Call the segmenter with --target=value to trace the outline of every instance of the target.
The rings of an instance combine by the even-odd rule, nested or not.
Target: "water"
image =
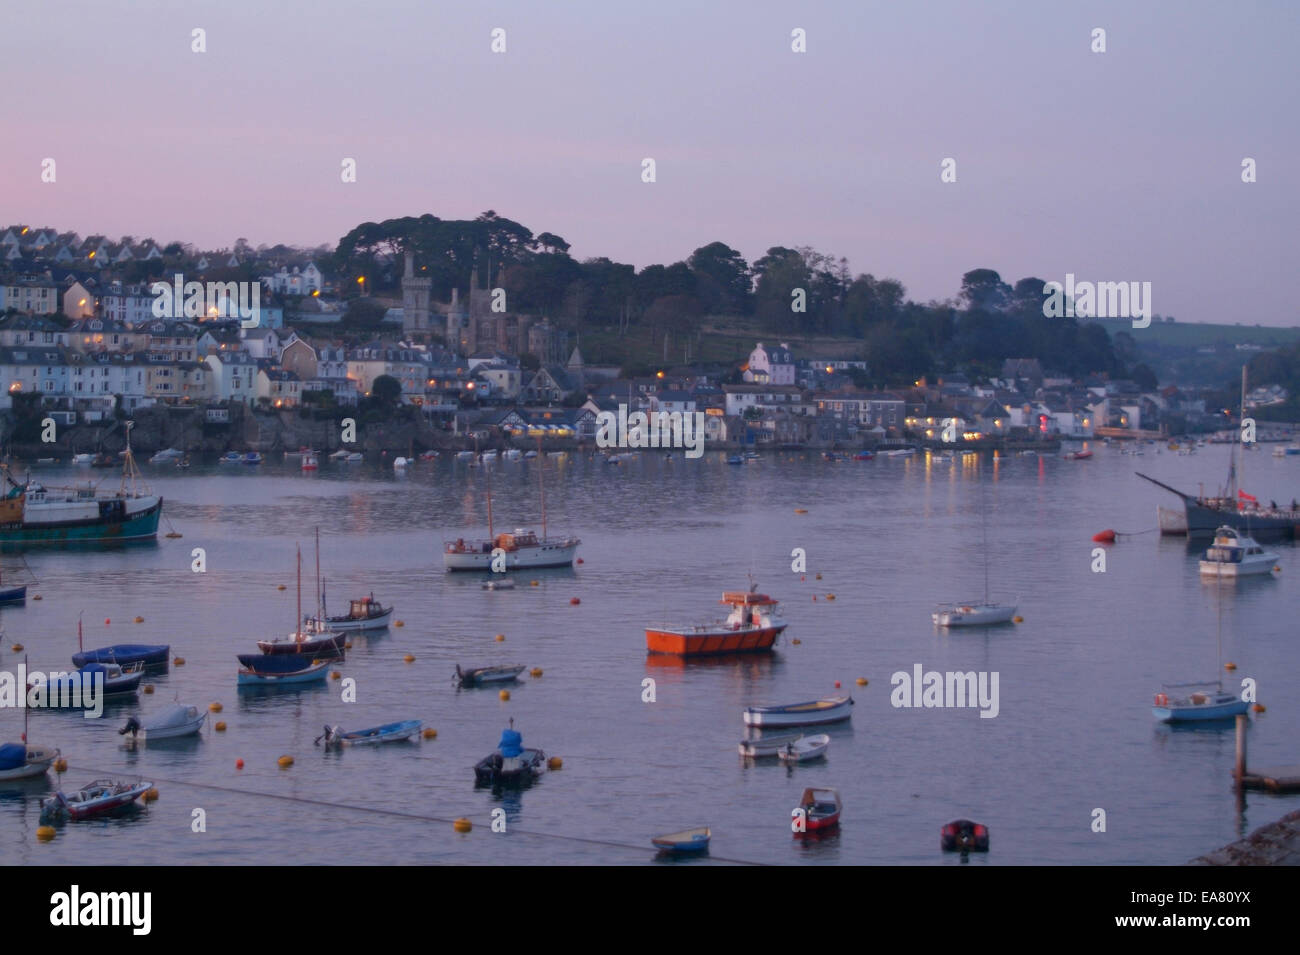
[[[140,775],[157,783],[162,798],[131,819],[65,825],[52,843],[37,843],[38,801],[51,784],[0,784],[0,863],[195,863],[647,863],[651,835],[705,823],[713,827],[713,862],[961,864],[938,850],[938,827],[961,816],[989,825],[993,852],[968,864],[1181,864],[1297,807],[1298,798],[1250,795],[1241,817],[1231,788],[1232,730],[1175,731],[1155,725],[1148,708],[1160,682],[1214,677],[1216,598],[1221,593],[1227,685],[1252,676],[1268,709],[1249,730],[1253,764],[1297,762],[1300,712],[1291,696],[1300,676],[1291,624],[1300,608],[1291,580],[1300,570],[1292,545],[1281,545],[1280,576],[1219,586],[1201,583],[1186,543],[1147,533],[1106,549],[1107,572],[1094,574],[1092,533],[1153,529],[1155,506],[1174,499],[1132,475],[1135,467],[1186,490],[1223,483],[1229,448],[1212,446],[1193,456],[1123,456],[1102,447],[1090,462],[1017,457],[928,466],[923,458],[827,463],[814,454],[769,456],[736,468],[719,455],[665,461],[648,453],[619,467],[579,458],[546,462],[550,532],[580,535],[583,564],[570,571],[523,571],[515,591],[483,592],[478,575],[444,575],[440,542],[486,529],[483,471],[449,460],[413,466],[407,475],[327,462],[313,475],[271,461],[261,467],[145,468],[181,538],[115,552],[27,554],[42,600],[4,611],[0,670],[21,662],[8,645],[23,642],[33,669],[67,668],[83,610],[87,647],[123,642],[166,642],[188,662],[153,680],[157,692],[91,721],[73,713],[33,712],[31,741],[60,747],[72,766],[62,782],[72,788],[101,775]],[[237,692],[234,656],[294,627],[294,543],[304,546],[304,610],[312,603],[312,529],[319,524],[330,610],[372,590],[406,626],[355,639],[341,673],[356,680],[357,703],[343,704],[341,681],[302,691]],[[645,625],[712,619],[722,590],[746,587],[750,576],[782,603],[789,628],[776,655],[687,664],[645,656]],[[827,760],[790,769],[768,762],[746,765],[736,753],[745,705],[833,695],[836,681],[856,699],[852,723],[834,726]],[[998,671],[1000,714],[986,720],[974,709],[903,709],[890,706],[890,675],[922,663],[926,670]],[[528,744],[564,758],[564,767],[518,795],[473,787],[472,765],[492,749],[510,716]],[[126,751],[116,731],[130,714],[153,711],[173,700],[224,704],[199,738]],[[983,502],[994,598],[1019,599],[1024,624],[990,630],[936,632],[928,616],[935,602],[983,596]],[[355,729],[411,717],[439,730],[435,741],[326,753],[311,744],[326,723]],[[537,523],[536,461],[491,467],[497,530]],[[791,837],[789,817],[804,786],[838,787],[846,806],[839,835],[806,844]],[[455,663],[542,666],[502,703],[494,689],[456,691],[450,679]],[[1296,460],[1251,455],[1246,486],[1264,500],[1294,497]],[[0,709],[0,740],[18,739],[22,712]],[[806,580],[790,570],[795,547],[807,551]],[[207,573],[192,573],[193,548],[206,550]],[[45,483],[69,482],[71,470],[45,469]],[[490,831],[494,808],[504,809],[507,834]],[[1091,831],[1093,809],[1106,810],[1107,832]],[[474,832],[454,834],[450,819],[470,817]],[[196,807],[206,811],[206,832],[191,831]],[[642,702],[644,679],[655,680],[656,702]],[[22,561],[7,555],[7,581]]]

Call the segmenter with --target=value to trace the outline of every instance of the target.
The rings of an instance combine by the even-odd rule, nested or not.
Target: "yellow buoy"
[[[286,585],[281,584],[276,586],[278,591],[282,591],[286,590]]]
[[[503,701],[508,701],[510,698],[510,693],[507,689],[503,689],[499,691],[499,699]]]
[[[1224,669],[1228,671],[1234,671],[1238,668],[1234,662],[1228,662],[1224,664]]]
[[[227,729],[227,724],[223,721],[219,721],[214,724],[214,730],[218,732],[223,732]]]
[[[183,666],[185,663],[185,659],[179,656],[174,658],[173,665],[178,666]]]
[[[39,594],[35,594],[32,599],[37,601],[42,600],[42,596]]]
[[[333,680],[337,680],[341,678],[341,674],[338,670],[331,671],[330,678]]]
[[[425,728],[423,731],[423,738],[428,739],[433,739],[437,737],[437,730],[433,728]]]
[[[494,638],[496,642],[504,642],[506,635],[498,633]]]
[[[14,643],[11,647],[12,652],[23,652],[24,646],[20,643]]]
[[[345,642],[344,647],[345,650],[349,650],[352,649],[352,644],[349,640],[348,642]]]
[[[530,670],[530,676],[537,678],[543,676],[543,672],[542,668],[535,667]]]
[[[137,615],[134,619],[135,623],[139,624],[144,622],[144,617]]]
[[[836,599],[834,594],[833,593],[829,593],[827,594],[826,595],[826,599],[832,601]]]
[[[817,581],[822,579],[822,574],[817,572],[816,577]]]
[[[404,627],[404,621],[400,620],[394,621],[394,626],[398,628]]]
[[[557,756],[553,756],[549,758],[547,765],[549,770],[558,770],[562,768],[563,764],[563,760]]]
[[[1023,616],[1017,615],[1013,617],[1013,622],[1018,624],[1023,622],[1024,620]]]
[[[793,638],[791,641],[792,644],[797,645],[801,643],[801,640],[798,638]]]
[[[220,713],[223,709],[223,705],[219,702],[211,702],[208,708],[210,712],[216,713]]]
[[[60,758],[54,762],[53,767],[57,773],[62,773],[66,771],[68,765],[66,759]]]
[[[467,833],[471,831],[472,827],[471,821],[467,818],[461,817],[453,821],[453,829],[459,833]]]
[[[533,587],[538,587],[540,583],[536,580],[532,580],[531,582],[530,580],[530,586]]]
[[[146,791],[143,795],[143,800],[146,802],[151,802],[156,801],[159,797],[159,792],[157,788],[153,787]]]
[[[151,684],[147,684],[142,687],[142,691],[146,694],[152,694],[154,691],[154,686]]]
[[[406,654],[404,657],[404,662],[408,663],[412,663],[415,661],[415,657],[411,654]]]
[[[1266,711],[1266,707],[1260,703],[1256,703],[1253,707],[1253,711],[1257,713],[1262,713]]]
[[[294,757],[287,755],[282,755],[277,761],[278,766],[281,768],[286,768],[291,767],[294,763]]]
[[[868,680],[862,677],[856,678],[856,684],[859,686],[864,686],[868,685]]]
[[[55,828],[51,826],[39,826],[36,830],[36,836],[39,841],[48,841],[53,839],[57,832]]]
[[[796,514],[806,514],[809,512],[805,509],[801,508],[796,508],[795,511]]]

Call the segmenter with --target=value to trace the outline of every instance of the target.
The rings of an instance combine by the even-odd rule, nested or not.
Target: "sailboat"
[[[1230,459],[1227,489],[1218,497],[1188,494],[1137,471],[1138,476],[1180,497],[1184,503],[1187,536],[1215,536],[1219,528],[1224,527],[1245,531],[1252,536],[1288,539],[1296,539],[1296,529],[1300,524],[1300,510],[1273,507],[1261,509],[1256,498],[1241,489],[1241,476],[1244,471],[1246,445],[1239,430],[1236,444],[1236,452]],[[1247,382],[1247,366],[1242,366],[1241,413],[1244,417]]]
[[[258,641],[258,646],[263,654],[298,654],[320,658],[343,658],[346,634],[321,629],[314,632],[305,625],[301,604],[301,549],[297,548],[297,605],[296,628],[287,637]]]
[[[1237,695],[1224,690],[1221,675],[1223,671],[1221,643],[1222,618],[1220,590],[1218,597],[1218,621],[1216,641],[1218,650],[1219,678],[1213,682],[1165,684],[1155,696],[1152,712],[1158,721],[1168,723],[1200,722],[1229,719],[1247,712],[1250,704]],[[1168,692],[1172,690],[1175,695],[1172,699]]]
[[[492,571],[498,569],[493,567],[494,554],[499,552],[504,558],[505,570],[572,566],[580,540],[575,537],[549,539],[547,532],[546,503],[542,466],[543,458],[537,457],[542,519],[542,537],[538,537],[534,531],[517,528],[511,533],[494,534],[492,504],[489,470],[484,469],[489,537],[485,540],[467,540],[463,538],[446,542],[443,553],[445,569],[449,571]]]
[[[940,627],[981,626],[1001,624],[1011,622],[1017,610],[1017,605],[995,603],[990,599],[989,584],[989,559],[987,535],[987,509],[984,505],[983,483],[981,482],[981,510],[984,568],[984,597],[982,602],[971,601],[940,605],[932,613],[933,624]]]

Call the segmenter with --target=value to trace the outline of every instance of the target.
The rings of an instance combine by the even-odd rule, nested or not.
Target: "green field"
[[[1194,348],[1217,345],[1255,344],[1266,347],[1278,347],[1300,341],[1300,328],[1271,327],[1248,324],[1154,323],[1146,328],[1133,328],[1131,320],[1099,319],[1095,322],[1104,327],[1113,338],[1118,332],[1126,331],[1136,340],[1139,346],[1148,345],[1173,348]]]

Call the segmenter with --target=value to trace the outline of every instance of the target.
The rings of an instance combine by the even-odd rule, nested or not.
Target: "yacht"
[[[1199,564],[1201,575],[1216,577],[1237,577],[1272,573],[1279,559],[1278,553],[1265,550],[1252,538],[1234,528],[1225,525],[1218,528],[1212,544],[1206,551]]]

